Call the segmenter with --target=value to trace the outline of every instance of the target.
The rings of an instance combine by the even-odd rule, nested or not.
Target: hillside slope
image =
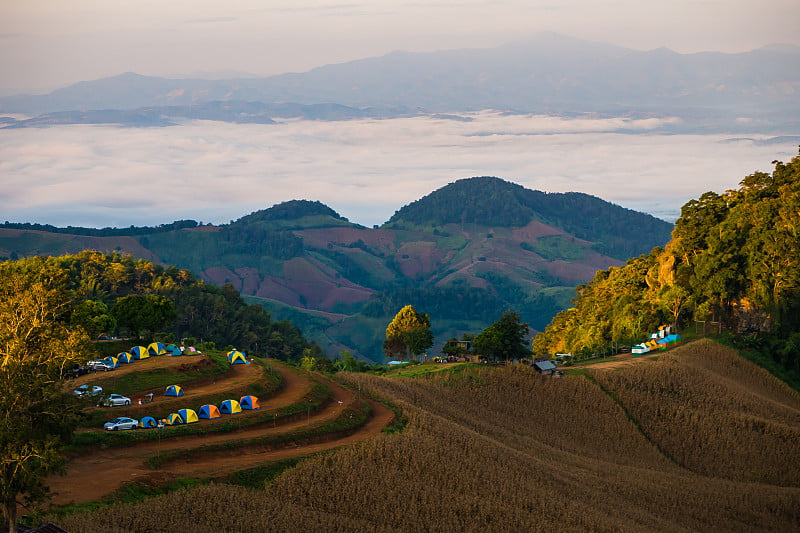
[[[415,379],[389,378],[358,374],[343,375],[347,381],[398,403],[409,422],[403,433],[386,434],[356,446],[307,460],[257,492],[218,484],[156,498],[137,505],[127,505],[66,518],[62,525],[75,530],[112,531],[121,520],[138,526],[134,530],[161,531],[212,525],[219,530],[259,531],[267,521],[275,531],[454,531],[712,531],[795,530],[800,528],[800,459],[795,452],[800,428],[800,399],[769,375],[719,346],[708,343],[696,343],[677,350],[647,373],[633,368],[594,377],[629,384],[625,389],[638,392],[618,398],[584,376],[542,377],[523,367],[495,368],[464,367]],[[660,431],[649,431],[648,419],[640,413],[684,413],[687,400],[714,397],[712,407],[699,400],[690,407],[701,423],[681,424],[682,438],[673,440]],[[754,461],[735,462],[742,472],[724,465],[732,449],[751,455],[773,456]],[[683,374],[696,372],[699,364],[713,374],[718,387],[708,387],[705,372],[699,380],[682,381]],[[717,439],[727,447],[715,456],[703,454],[703,443]],[[675,462],[678,454],[701,453],[695,466]],[[207,513],[207,501],[226,502],[226,513]],[[768,435],[786,435],[770,443],[769,453],[763,453],[765,427]],[[682,383],[683,395],[670,394],[670,378]],[[727,417],[713,423],[718,407],[728,409]],[[160,509],[182,509],[166,517]]]
[[[332,356],[345,348],[366,359],[381,360],[382,329],[402,306],[411,304],[430,314],[439,347],[450,336],[480,331],[511,307],[518,310],[535,331],[543,328],[554,314],[567,305],[575,286],[590,279],[597,270],[622,265],[625,259],[668,241],[671,225],[646,214],[634,212],[590,196],[576,193],[550,194],[529,190],[504,180],[485,177],[457,181],[398,211],[384,226],[370,229],[354,224],[320,202],[293,200],[245,216],[224,226],[198,226],[186,220],[174,227],[83,231],[84,235],[48,232],[45,227],[8,224],[0,230],[0,257],[74,252],[83,247],[122,252],[191,270],[205,280],[220,285],[229,283],[252,303],[263,303],[277,318],[290,319]]]

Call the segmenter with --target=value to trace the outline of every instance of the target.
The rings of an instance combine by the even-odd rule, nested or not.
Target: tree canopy
[[[654,248],[651,253],[632,259],[623,267],[598,272],[592,282],[577,288],[573,307],[558,314],[534,342],[535,353],[588,352],[613,342],[639,342],[659,324],[668,323],[681,327],[693,320],[718,322],[736,338],[747,339],[751,346],[761,346],[784,367],[800,373],[800,358],[795,350],[785,348],[800,339],[800,157],[795,157],[788,163],[774,161],[773,173],[757,172],[743,179],[738,188],[720,194],[708,192],[684,205],[669,242],[664,248]]]
[[[47,474],[59,468],[63,461],[57,450],[69,437],[73,428],[71,421],[71,398],[63,392],[60,382],[64,369],[78,361],[88,338],[79,326],[70,326],[68,320],[71,303],[68,293],[63,287],[65,274],[55,269],[27,270],[23,265],[5,262],[0,264],[0,501],[11,532],[16,528],[16,511],[18,503],[29,505],[45,500],[48,491],[44,481]]]
[[[419,314],[412,305],[406,305],[397,313],[386,329],[386,339],[384,343],[384,351],[388,357],[396,356],[409,359],[417,357],[433,345],[433,335],[431,330],[429,314]]]
[[[497,321],[476,336],[474,342],[474,351],[483,356],[499,358],[505,360],[518,359],[530,355],[530,350],[527,343],[528,323],[522,323],[519,314],[514,311],[506,311]]]

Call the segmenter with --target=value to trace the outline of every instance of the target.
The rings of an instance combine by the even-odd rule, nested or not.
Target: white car
[[[131,404],[130,398],[123,396],[119,394],[110,394],[102,403],[106,406],[112,407],[113,406],[126,406]]]
[[[134,429],[138,427],[138,421],[127,417],[119,417],[104,424],[105,430],[113,431],[120,430]]]
[[[92,360],[87,363],[88,368],[93,371],[107,371],[114,370],[114,367],[105,361],[101,360]]]
[[[102,387],[98,386],[92,386],[90,389],[89,385],[84,384],[80,386],[73,391],[73,394],[79,397],[95,396],[99,396],[103,391]]]

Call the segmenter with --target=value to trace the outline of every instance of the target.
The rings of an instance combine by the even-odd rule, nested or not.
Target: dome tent
[[[166,388],[165,392],[165,396],[182,396],[185,394],[184,393],[181,386],[179,385],[170,385]]]
[[[229,359],[230,364],[247,364],[247,360],[245,354],[242,352],[234,349],[227,353],[228,361]]]
[[[212,420],[221,417],[220,410],[216,405],[210,404],[204,404],[198,411],[198,418],[203,419],[207,419]]]
[[[233,414],[240,413],[242,410],[239,402],[235,400],[230,399],[222,402],[220,405],[219,409],[222,414]]]
[[[148,346],[147,350],[150,356],[157,356],[162,355],[166,353],[166,349],[164,344],[160,342],[153,342]]]
[[[184,421],[180,414],[176,413],[172,413],[167,417],[166,421],[167,425],[179,425],[184,423]]]
[[[122,363],[127,364],[133,362],[135,359],[133,355],[127,352],[123,352],[118,355],[117,359],[118,359],[119,363]]]
[[[133,359],[135,360],[149,358],[150,356],[148,351],[146,347],[142,346],[134,346],[128,351],[133,355]]]
[[[112,369],[116,368],[120,366],[120,363],[117,357],[111,356],[109,356],[102,360],[106,363],[111,366]]]
[[[151,428],[155,428],[158,426],[157,422],[154,417],[148,416],[144,416],[139,422],[139,427],[147,429]]]
[[[171,344],[166,347],[166,351],[167,355],[174,356],[179,356],[183,355],[181,349],[177,346],[173,344]]]
[[[183,420],[186,424],[196,423],[199,421],[197,413],[192,409],[185,408],[178,411],[178,414]]]
[[[244,396],[240,399],[240,405],[243,410],[256,410],[260,409],[259,399],[257,397],[250,395]]]

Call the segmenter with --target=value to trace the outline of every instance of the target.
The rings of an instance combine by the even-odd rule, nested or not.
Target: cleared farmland
[[[168,531],[183,530],[256,531],[712,531],[795,530],[799,529],[798,440],[793,438],[800,428],[798,395],[761,370],[712,343],[700,342],[685,346],[654,363],[612,371],[592,371],[590,376],[542,377],[524,368],[464,368],[412,379],[387,378],[360,374],[341,375],[351,384],[389,399],[401,407],[409,423],[402,433],[385,434],[303,461],[257,491],[223,484],[183,490],[134,504],[61,518],[60,524],[71,531]],[[761,450],[769,459],[741,468],[750,456],[739,460],[733,447]],[[711,449],[702,446],[710,434],[722,444]],[[668,416],[685,411],[691,405],[693,416]],[[696,463],[683,459],[695,451]],[[730,418],[719,418],[727,409]]]

